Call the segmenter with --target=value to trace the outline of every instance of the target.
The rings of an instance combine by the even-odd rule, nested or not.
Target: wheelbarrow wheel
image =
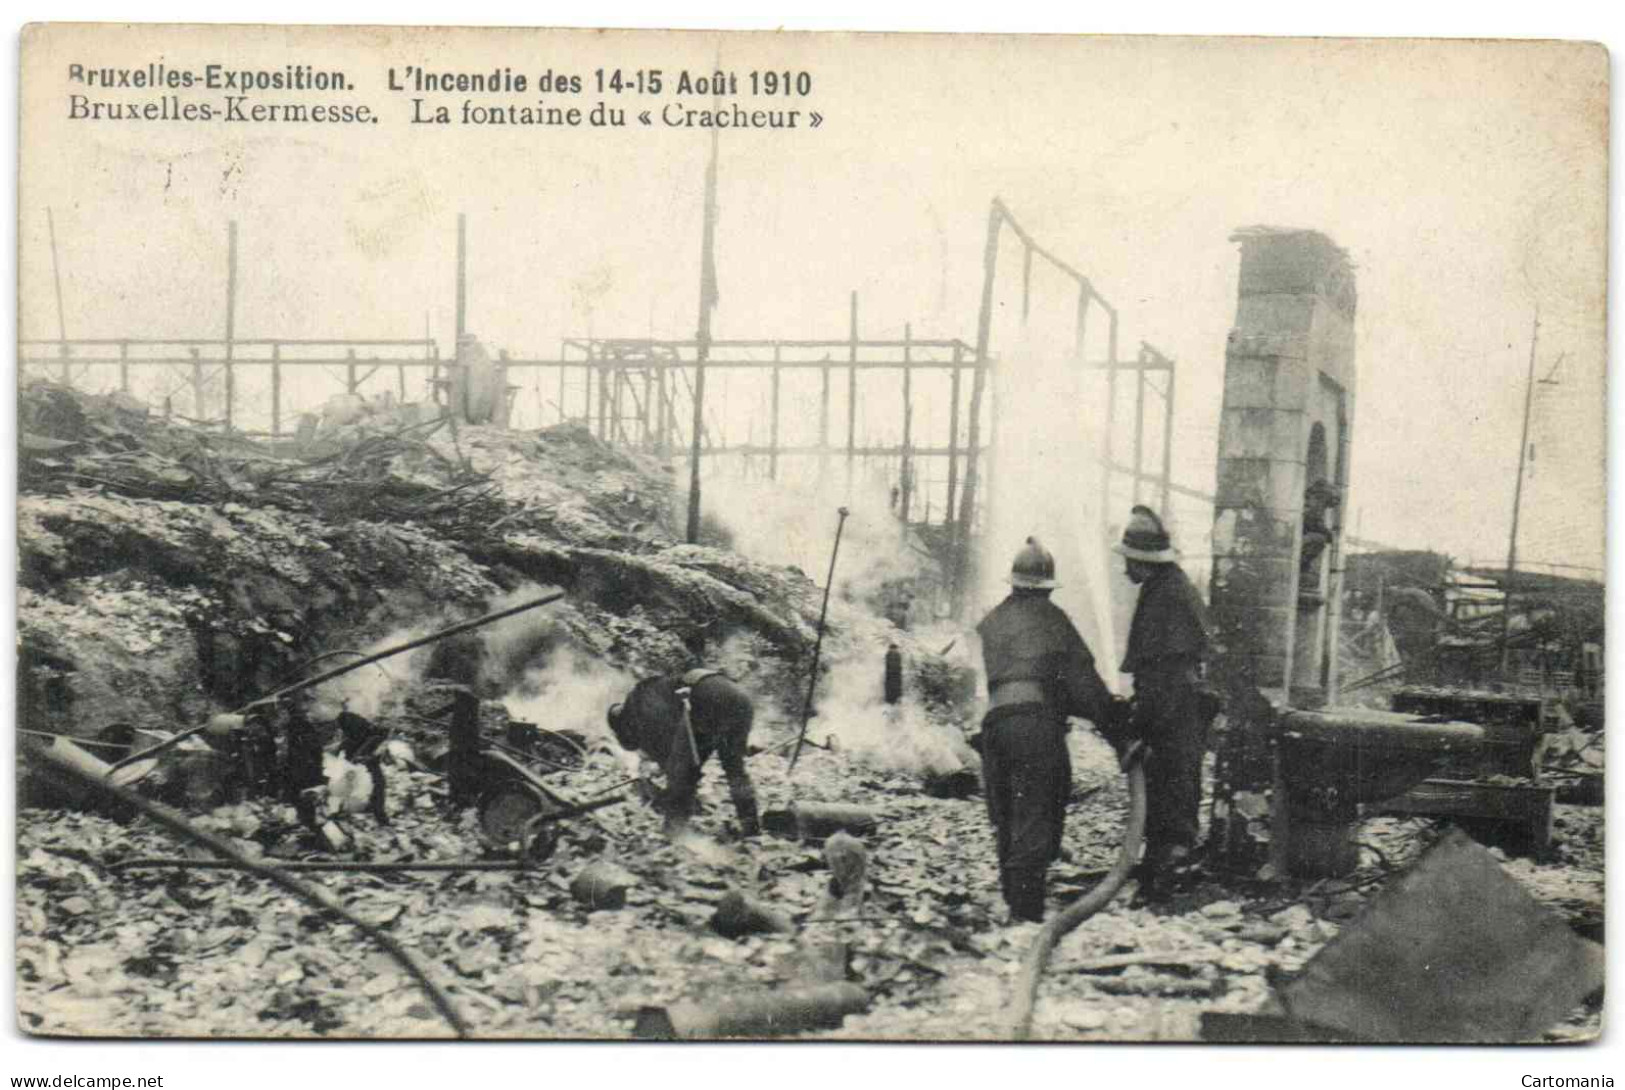
[[[557,811],[559,806],[534,786],[518,780],[497,785],[486,792],[479,805],[479,819],[482,837],[488,847],[530,860],[539,861],[550,857],[557,845],[559,833],[556,823],[542,823],[537,820]]]

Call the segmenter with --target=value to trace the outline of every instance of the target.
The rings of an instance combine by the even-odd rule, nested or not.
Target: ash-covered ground
[[[414,980],[356,929],[248,874],[120,867],[138,858],[205,855],[150,823],[89,810],[36,783],[27,749],[66,734],[94,747],[117,723],[150,733],[180,730],[334,663],[336,654],[373,651],[559,586],[565,600],[481,630],[461,679],[478,693],[489,739],[513,719],[572,734],[586,756],[540,773],[562,798],[587,799],[624,778],[628,764],[603,727],[605,710],[636,678],[691,665],[685,639],[703,633],[708,656],[751,690],[758,710],[750,769],[765,809],[810,801],[871,807],[867,896],[855,919],[828,920],[829,873],[818,847],[771,835],[739,841],[719,769],[708,768],[692,834],[672,843],[654,812],[635,799],[564,823],[557,851],[531,871],[440,874],[315,873],[303,875],[417,954],[479,1037],[628,1037],[640,1008],[788,986],[803,978],[810,951],[842,945],[847,975],[869,991],[869,1008],[809,1037],[934,1040],[1003,1037],[1016,973],[1036,928],[1005,924],[988,825],[980,798],[931,798],[923,778],[977,767],[965,737],[979,710],[967,644],[909,596],[941,580],[924,551],[902,541],[883,501],[856,510],[833,596],[812,745],[789,770],[821,600],[806,559],[776,554],[773,543],[834,533],[834,512],[719,485],[706,545],[681,544],[674,473],[660,461],[608,448],[578,427],[531,433],[440,426],[399,411],[352,419],[303,448],[226,440],[151,419],[129,406],[40,385],[22,395],[26,442],[18,510],[23,808],[18,819],[17,1000],[23,1030],[64,1036],[433,1037],[449,1033]],[[1442,831],[1433,821],[1380,817],[1362,826],[1366,865],[1350,879],[1301,885],[1204,884],[1161,913],[1129,908],[1124,895],[1063,941],[1041,983],[1033,1035],[1066,1040],[1192,1040],[1202,1011],[1257,1011],[1270,994],[1265,974],[1298,969]],[[312,692],[311,714],[319,719],[348,708],[387,729],[387,826],[361,812],[336,815],[352,846],[336,853],[298,825],[291,805],[261,796],[190,809],[194,823],[264,860],[463,861],[492,858],[472,810],[451,810],[434,759],[445,729],[425,713],[447,663],[428,648],[351,673]],[[1076,775],[1063,863],[1051,875],[1055,908],[1090,886],[1117,853],[1127,800],[1111,751],[1081,725],[1070,734]],[[1537,898],[1571,920],[1597,919],[1603,898],[1601,809],[1560,806],[1553,855],[1505,866]],[[708,924],[730,890],[769,903],[792,922],[790,933],[723,939]],[[612,860],[635,877],[623,908],[590,910],[570,894],[571,879],[593,860]],[[138,785],[172,800],[201,797],[199,740]],[[908,696],[894,709],[881,703],[883,650],[893,641],[904,651]],[[1576,1040],[1598,1032],[1600,1011],[1582,1008],[1548,1036]],[[1102,969],[1100,958],[1139,955],[1140,964]],[[335,775],[335,811],[353,785]]]

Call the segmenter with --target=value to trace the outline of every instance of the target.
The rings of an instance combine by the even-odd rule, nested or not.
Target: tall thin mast
[[[1533,325],[1526,383],[1526,390],[1517,477],[1515,486],[1506,570],[1503,588],[1503,613],[1500,668],[1502,680],[1506,680],[1509,665],[1512,588],[1517,552],[1517,538],[1520,518],[1522,490],[1528,450],[1528,438],[1532,401],[1533,379],[1538,341],[1539,322],[1537,309]]]

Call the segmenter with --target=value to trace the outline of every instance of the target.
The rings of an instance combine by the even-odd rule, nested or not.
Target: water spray
[[[803,709],[801,727],[789,764],[789,769],[793,772],[804,742],[813,705],[813,699],[817,684],[822,642],[836,563],[845,522],[851,512],[843,506],[838,509],[839,520],[834,541],[818,625],[808,689]]]

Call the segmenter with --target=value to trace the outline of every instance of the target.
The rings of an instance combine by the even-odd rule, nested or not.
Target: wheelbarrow
[[[626,800],[622,794],[581,802],[570,802],[547,785],[531,768],[499,749],[487,748],[480,752],[483,777],[488,784],[477,802],[480,831],[483,842],[493,850],[513,853],[517,858],[531,862],[545,861],[556,850],[560,834],[560,822]],[[608,790],[614,790],[626,784],[618,783]]]

